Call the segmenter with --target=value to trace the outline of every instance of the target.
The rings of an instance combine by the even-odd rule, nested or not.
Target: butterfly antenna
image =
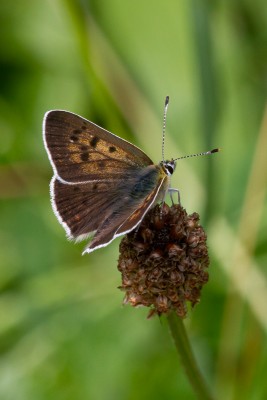
[[[169,96],[166,96],[165,103],[164,111],[163,122],[162,140],[162,161],[165,161],[164,153],[165,141],[166,122],[166,118],[167,112],[169,101]]]
[[[222,149],[218,148],[215,148],[215,149],[205,152],[198,153],[184,156],[180,157],[177,158],[172,161],[175,161],[187,158],[202,156],[208,155],[219,152]]]

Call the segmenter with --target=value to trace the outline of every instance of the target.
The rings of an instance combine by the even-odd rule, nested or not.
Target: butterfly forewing
[[[142,168],[154,163],[151,160],[145,153],[135,146],[87,120],[75,114],[59,110],[55,110],[47,113],[44,120],[44,137],[46,148],[56,175],[60,177],[64,181],[72,183],[104,180],[122,179],[123,175],[128,170],[133,170]]]

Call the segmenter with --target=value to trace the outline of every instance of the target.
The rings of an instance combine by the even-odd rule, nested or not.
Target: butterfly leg
[[[135,228],[133,232],[134,234],[134,239],[136,239],[139,228],[140,228],[141,222],[135,227]]]
[[[160,205],[160,218],[162,218],[163,212],[163,208],[165,203],[166,193],[167,192],[165,192],[161,202]]]
[[[170,193],[170,197],[172,202],[172,205],[174,205],[173,194],[173,192],[176,192],[178,197],[178,204],[181,205],[180,193],[179,189],[169,188],[168,191]]]

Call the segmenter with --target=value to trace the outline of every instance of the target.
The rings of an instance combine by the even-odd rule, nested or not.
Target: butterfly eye
[[[175,169],[176,163],[172,160],[173,161],[168,161],[164,162],[164,164],[163,165],[167,174],[168,175],[172,175]]]
[[[172,166],[168,165],[167,168],[167,169],[169,172],[169,174],[173,174],[174,170]]]

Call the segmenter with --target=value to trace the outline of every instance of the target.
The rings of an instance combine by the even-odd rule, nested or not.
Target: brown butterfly
[[[164,200],[167,191],[178,191],[170,188],[170,177],[174,171],[177,159],[168,161],[164,160],[164,151],[162,161],[157,165],[141,150],[132,144],[89,121],[75,114],[60,110],[52,110],[45,114],[43,128],[44,142],[54,173],[50,186],[51,200],[54,213],[65,230],[69,239],[82,240],[93,235],[93,239],[84,250],[83,254],[88,253],[107,245],[117,237],[129,232],[138,227],[144,216],[154,203]],[[165,103],[163,138],[164,143],[165,122],[169,98],[167,97]],[[219,150],[215,149],[201,154],[209,154]]]

